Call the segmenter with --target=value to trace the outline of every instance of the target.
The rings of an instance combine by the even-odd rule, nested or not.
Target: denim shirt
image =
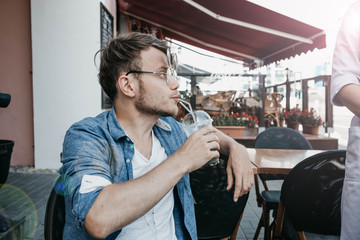
[[[65,181],[65,186],[64,190],[65,200],[66,221],[63,234],[63,239],[93,239],[86,231],[84,225],[84,219],[90,208],[103,187],[98,187],[92,191],[80,193],[79,191],[83,175],[96,175],[106,179],[112,183],[118,183],[127,181],[133,179],[132,162],[134,154],[134,144],[122,128],[118,122],[114,108],[110,111],[106,111],[93,118],[87,118],[71,126],[67,132],[64,140],[62,156],[61,160],[63,165],[60,169],[60,173]],[[173,212],[175,224],[175,231],[178,240],[187,239],[197,239],[195,214],[188,173],[180,179],[174,188],[174,199],[175,203]],[[179,123],[171,117],[165,117],[159,119],[153,128],[154,133],[164,148],[168,156],[172,155],[186,140],[186,136]],[[115,239],[121,230],[108,235],[105,239]]]

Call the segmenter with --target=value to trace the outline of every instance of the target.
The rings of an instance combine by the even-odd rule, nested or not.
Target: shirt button
[[[130,139],[128,136],[126,139],[129,143]]]
[[[132,144],[130,144],[129,147],[130,150],[133,150],[134,149],[134,145]]]
[[[130,159],[126,159],[126,163],[130,163]]]

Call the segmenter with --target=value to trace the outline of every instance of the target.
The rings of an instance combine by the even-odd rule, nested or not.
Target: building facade
[[[102,13],[106,10],[107,16],[112,18],[114,34],[120,28],[116,26],[117,20],[117,0],[18,0],[14,1],[0,1],[0,92],[11,94],[12,98],[10,105],[5,109],[0,109],[0,139],[11,139],[15,142],[11,162],[11,166],[34,166],[40,169],[58,169],[61,165],[59,156],[62,150],[62,144],[65,133],[71,124],[85,117],[98,115],[102,110],[102,91],[97,79],[98,67],[98,57],[94,60],[94,55],[101,47],[104,30]]]

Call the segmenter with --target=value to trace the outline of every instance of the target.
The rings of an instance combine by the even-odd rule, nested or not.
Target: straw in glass
[[[179,103],[191,114],[195,122],[196,129],[198,129],[198,125],[196,115],[193,110],[190,103],[185,100],[181,99],[179,99]]]

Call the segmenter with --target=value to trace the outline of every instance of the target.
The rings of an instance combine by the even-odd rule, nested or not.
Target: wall
[[[100,2],[96,0],[31,0],[33,65],[34,124],[35,146],[35,167],[55,169],[60,167],[59,155],[62,150],[62,142],[67,129],[75,122],[87,116],[94,116],[101,112],[101,92],[97,77],[97,68],[94,63],[94,55],[100,47]]]
[[[33,126],[32,78],[31,49],[30,1],[31,0],[17,0],[15,1],[0,1],[0,92],[12,94],[12,99],[8,108],[0,108],[0,139],[9,139],[15,142],[11,160],[11,165],[34,165],[34,156],[33,147],[34,143]]]

